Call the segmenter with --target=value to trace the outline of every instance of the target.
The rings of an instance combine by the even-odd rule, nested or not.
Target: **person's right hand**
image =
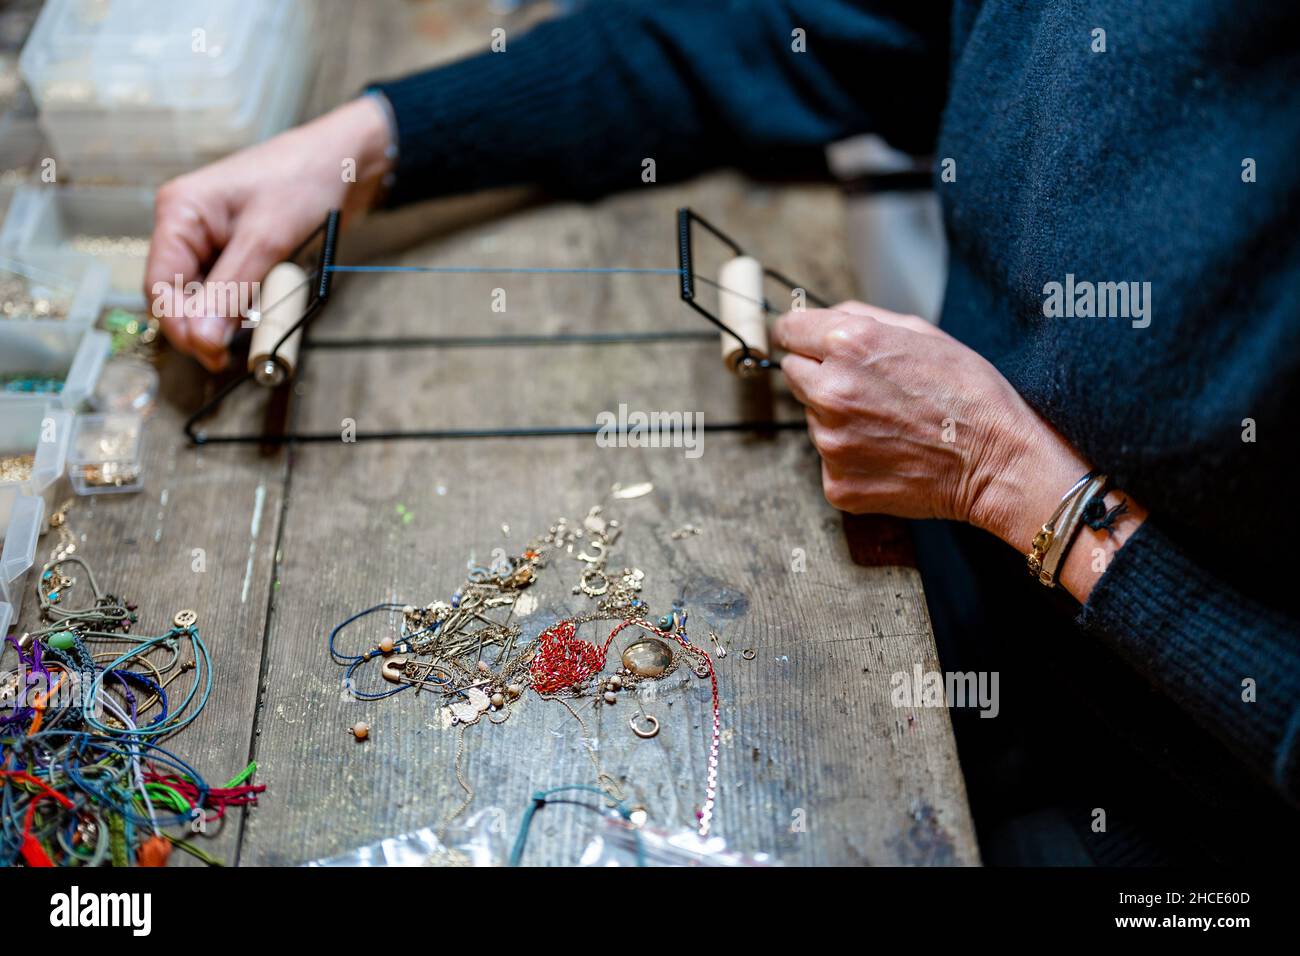
[[[210,288],[219,283],[262,281],[271,268],[318,228],[329,209],[342,208],[345,218],[371,207],[389,166],[390,126],[382,105],[368,95],[338,108],[316,120],[165,183],[157,193],[154,229],[145,272],[145,295],[173,347],[198,359],[210,371],[219,371],[229,361],[228,346],[242,319],[237,315],[196,314],[174,299],[174,286],[200,281]],[[247,297],[206,295],[204,302],[248,301]]]

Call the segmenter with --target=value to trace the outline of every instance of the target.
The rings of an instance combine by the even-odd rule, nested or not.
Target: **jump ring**
[[[659,733],[660,725],[656,717],[649,715],[645,715],[645,720],[649,722],[649,729],[643,729],[637,726],[637,714],[633,714],[629,719],[629,725],[635,735],[643,739],[649,739],[654,737]]]
[[[607,592],[609,588],[609,581],[604,572],[597,568],[589,568],[582,573],[580,580],[580,586],[583,592],[589,596],[599,596]],[[599,578],[599,585],[589,584],[589,578],[593,576]]]

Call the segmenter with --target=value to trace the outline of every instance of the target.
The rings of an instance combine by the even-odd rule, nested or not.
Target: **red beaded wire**
[[[573,620],[561,620],[539,634],[539,647],[530,667],[533,688],[542,694],[551,694],[583,682],[603,670],[610,644],[624,628],[634,625],[665,639],[672,639],[704,662],[711,682],[712,702],[712,722],[704,804],[697,813],[698,831],[701,837],[708,837],[716,800],[721,728],[718,683],[711,655],[678,633],[664,631],[641,619],[621,621],[600,646],[577,637],[577,623]]]
[[[577,624],[572,620],[561,620],[539,634],[539,647],[529,668],[533,686],[540,694],[550,694],[577,685],[603,670],[612,633],[601,648],[576,636]]]

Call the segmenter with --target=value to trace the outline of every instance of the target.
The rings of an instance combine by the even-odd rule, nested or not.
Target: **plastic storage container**
[[[269,137],[293,124],[305,96],[313,59],[308,7],[300,0],[193,0],[179,5],[151,0],[48,0],[20,56],[20,70],[40,111],[40,123],[60,164],[75,178],[111,178],[123,182],[154,183]]]
[[[36,19],[41,6],[39,0],[6,0],[0,7],[0,182],[27,177],[41,158],[43,142],[38,123],[38,111],[20,74],[19,53]]]
[[[145,420],[143,415],[131,412],[77,415],[68,456],[68,474],[73,490],[79,495],[134,492],[143,488],[142,466]]]
[[[0,549],[0,599],[11,607],[12,620],[16,621],[21,611],[29,571],[35,562],[39,538],[43,529],[46,511],[45,501],[38,497],[21,497],[14,503],[7,521],[3,545]]]
[[[34,256],[90,257],[108,268],[108,282],[102,305],[143,311],[147,305],[143,289],[144,272],[153,222],[154,190],[134,187],[90,187],[20,186],[14,191],[0,234],[0,255],[10,254],[19,261]]]
[[[0,459],[10,460],[30,456],[29,467],[4,470],[0,475],[12,475],[0,481],[0,531],[8,526],[15,503],[24,497],[40,497],[52,510],[59,481],[64,475],[73,428],[73,412],[51,408],[24,408],[0,411]]]
[[[102,330],[52,327],[35,330],[0,321],[0,425],[13,409],[38,412],[48,404],[60,408],[77,409],[92,395],[111,347],[111,336]]]
[[[19,257],[11,251],[0,249],[0,329],[20,329],[41,335],[48,330],[83,330],[94,325],[102,308],[109,281],[108,267],[87,256],[71,256],[54,253],[33,253]],[[50,303],[42,314],[38,302],[43,299]]]
[[[10,625],[13,620],[13,611],[12,606],[5,601],[0,601],[0,641],[8,634]]]

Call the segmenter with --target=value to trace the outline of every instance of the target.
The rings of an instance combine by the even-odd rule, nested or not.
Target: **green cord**
[[[224,862],[210,855],[201,849],[180,838],[166,833],[161,834],[176,847],[190,854],[210,866],[221,867],[226,866]]]
[[[165,802],[169,803],[172,808],[178,812],[187,813],[193,809],[189,801],[180,793],[168,785],[160,782],[150,782],[145,784],[145,788],[150,794],[161,793],[167,798]]]
[[[251,777],[256,770],[257,766],[256,761],[250,761],[248,765],[243,770],[224,785],[223,789],[231,789],[241,785]]]
[[[110,851],[114,867],[130,867],[130,862],[126,842],[125,821],[123,816],[118,813],[107,813],[110,842]]]

